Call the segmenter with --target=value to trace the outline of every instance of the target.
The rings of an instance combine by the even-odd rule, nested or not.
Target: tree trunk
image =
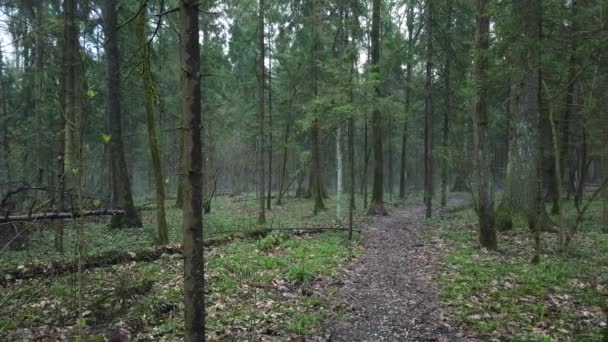
[[[268,83],[268,112],[269,124],[268,128],[269,132],[268,161],[268,186],[267,201],[266,205],[268,210],[271,210],[272,184],[272,170],[273,152],[273,148],[272,109],[272,65],[271,46],[271,40],[272,34],[269,34],[268,40],[269,56]]]
[[[142,223],[133,203],[124,151],[122,134],[121,95],[120,57],[118,45],[117,15],[115,5],[115,0],[106,0],[102,8],[105,40],[104,42],[106,54],[106,70],[107,78],[106,82],[107,92],[107,112],[110,128],[110,164],[112,197],[112,206],[123,209],[125,214],[112,217],[111,227],[141,227]]]
[[[148,44],[147,31],[147,8],[143,8],[140,12],[137,23],[137,38],[139,42],[142,64],[142,76],[144,95],[144,106],[146,114],[149,143],[156,194],[157,218],[157,244],[163,245],[169,242],[165,210],[165,187],[164,178],[162,170],[161,159],[157,138],[154,104],[154,83],[150,61],[150,48]],[[145,7],[145,1],[140,4]]]
[[[202,186],[203,179],[202,174],[203,144],[201,140],[201,115],[200,66],[199,23],[199,2],[195,0],[182,0],[180,6],[181,81],[181,103],[185,134],[184,145],[184,164],[189,166],[185,171],[183,194],[183,245],[184,267],[184,339],[188,342],[205,341],[204,272],[204,262],[202,204],[203,199]]]
[[[425,89],[426,93],[425,104],[425,121],[424,138],[425,142],[424,153],[425,166],[424,183],[424,200],[426,207],[426,218],[431,218],[432,214],[433,182],[433,96],[432,92],[433,50],[433,0],[427,0],[427,9],[426,27],[427,41],[426,80]]]
[[[264,112],[265,108],[264,99],[265,68],[264,25],[264,0],[259,0],[258,5],[258,52],[257,75],[258,101],[258,154],[258,197],[259,202],[258,219],[258,224],[265,224],[265,188],[264,161]]]
[[[382,116],[378,108],[374,108],[372,115],[372,135],[374,155],[374,173],[373,182],[371,203],[368,211],[368,215],[386,215],[389,213],[385,210],[383,197],[384,191],[383,187],[384,175],[382,131]],[[381,0],[373,0],[371,38],[371,69],[373,73],[379,74],[380,50],[380,16]],[[374,91],[377,98],[381,97],[380,85],[376,83]]]
[[[441,199],[440,203],[443,208],[447,205],[448,181],[449,175],[448,170],[449,164],[448,166],[449,122],[450,116],[452,112],[451,81],[450,77],[451,75],[451,61],[452,55],[450,51],[446,49],[445,53],[444,72],[445,107],[445,111],[443,116],[442,139],[442,145],[443,153],[442,158],[441,181]],[[448,0],[448,21],[446,27],[446,34],[449,42],[451,43],[452,39],[451,33],[453,24],[452,20],[453,14],[453,0]]]
[[[407,151],[408,129],[408,123],[410,115],[411,90],[412,68],[412,59],[414,47],[414,42],[413,38],[414,30],[414,1],[408,1],[407,24],[408,37],[407,46],[406,77],[405,84],[405,113],[401,154],[400,177],[399,199],[405,199],[406,187]]]
[[[475,154],[477,185],[477,210],[479,222],[479,241],[481,246],[493,250],[497,250],[497,240],[494,225],[494,195],[491,171],[491,160],[489,144],[489,131],[487,105],[486,101],[488,88],[487,79],[490,20],[488,10],[488,0],[476,0],[477,15],[476,24],[476,47],[474,75],[477,89],[475,107],[475,114],[473,118],[475,126]]]
[[[537,186],[537,169],[542,161],[537,146],[539,142],[540,98],[540,67],[540,57],[539,50],[541,19],[541,0],[526,1],[522,0],[513,0],[513,11],[512,16],[515,26],[515,33],[520,39],[520,44],[515,51],[513,58],[513,62],[516,67],[513,71],[513,108],[511,124],[512,128],[512,143],[509,150],[507,169],[506,186],[502,202],[498,209],[497,216],[497,227],[502,230],[509,229],[512,225],[512,215],[518,213],[523,214],[532,227],[537,218],[536,210]]]
[[[318,110],[315,105],[315,111],[311,131],[312,135],[311,139],[312,145],[312,193],[314,204],[313,214],[315,215],[320,211],[325,209],[321,170],[320,141],[320,127]],[[320,59],[319,55],[320,51],[320,39],[317,26],[320,21],[318,17],[319,11],[318,0],[312,0],[313,36],[313,46],[312,50],[313,68],[313,93],[315,101],[318,97]]]
[[[337,177],[336,181],[337,186],[336,195],[336,216],[338,221],[341,222],[342,213],[342,209],[341,204],[343,188],[342,184],[343,168],[343,164],[341,146],[341,142],[342,136],[340,122],[338,122],[338,126],[336,130],[336,153],[337,173]]]
[[[44,113],[42,107],[43,95],[44,51],[44,47],[43,22],[45,14],[45,7],[41,1],[36,4],[34,11],[35,15],[35,27],[34,76],[33,111],[35,116],[36,134],[36,185],[40,188],[44,188],[45,166],[46,157],[49,153],[43,134],[46,130],[44,119]],[[46,193],[39,190],[36,194],[36,202],[40,204],[44,202],[46,198]]]

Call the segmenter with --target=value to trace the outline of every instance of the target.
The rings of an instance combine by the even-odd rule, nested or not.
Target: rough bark
[[[424,200],[426,207],[426,218],[431,218],[432,214],[433,182],[433,106],[432,81],[433,77],[432,73],[433,69],[433,0],[427,0],[426,29],[427,38],[426,57],[425,107],[424,148]]]
[[[103,12],[104,44],[106,55],[106,68],[107,112],[110,129],[110,155],[111,190],[112,207],[124,209],[125,215],[112,216],[111,227],[141,227],[142,223],[138,213],[135,208],[132,197],[124,151],[122,132],[121,91],[120,58],[118,42],[117,15],[115,4],[115,0],[106,0],[102,8]]]
[[[258,137],[257,150],[258,156],[257,160],[258,184],[258,198],[259,202],[258,215],[258,224],[265,224],[265,190],[264,157],[264,125],[265,95],[264,91],[265,77],[265,68],[264,23],[264,0],[259,0],[258,5],[258,50],[257,73],[258,107]]]
[[[476,22],[476,50],[474,75],[476,84],[475,113],[473,120],[475,127],[474,133],[475,141],[475,149],[477,208],[479,223],[479,241],[481,246],[493,250],[497,249],[497,241],[494,223],[494,196],[491,169],[491,155],[489,143],[489,132],[487,104],[486,100],[488,91],[487,80],[489,37],[490,20],[488,10],[488,0],[476,0],[477,15]]]
[[[368,211],[368,215],[387,215],[388,213],[385,208],[383,196],[384,192],[383,183],[384,179],[384,175],[382,129],[382,115],[378,108],[374,108],[372,115],[372,132],[374,163],[374,171],[372,193],[371,203]],[[373,73],[379,74],[380,50],[380,16],[381,0],[373,0],[371,38],[371,68]],[[379,84],[375,84],[374,94],[377,98],[381,98],[381,90]]]
[[[497,227],[502,230],[509,229],[512,225],[512,215],[519,214],[524,215],[532,227],[537,219],[536,215],[537,181],[537,169],[542,161],[537,146],[539,142],[540,98],[540,59],[539,48],[541,21],[541,0],[526,1],[520,0],[513,0],[513,7],[512,18],[514,22],[515,32],[520,38],[517,45],[513,49],[513,62],[515,66],[512,77],[513,81],[512,85],[513,109],[511,121],[512,129],[512,138],[509,150],[505,190],[502,201],[497,213]]]
[[[186,125],[184,129],[184,159],[189,168],[185,171],[183,194],[183,238],[184,272],[184,340],[190,342],[205,340],[204,276],[203,231],[203,190],[202,164],[203,156],[203,143],[201,137],[202,120],[200,74],[199,17],[199,2],[195,0],[182,0],[180,4],[181,95],[181,102],[183,121]]]
[[[150,61],[150,48],[148,44],[147,31],[147,9],[143,8],[140,12],[137,21],[137,38],[140,45],[140,50],[142,66],[142,76],[144,95],[144,107],[146,114],[148,137],[155,188],[155,197],[157,209],[157,243],[161,245],[166,244],[169,242],[165,210],[165,186],[162,168],[160,151],[157,136],[154,103],[154,83]],[[145,7],[145,1],[140,4]]]

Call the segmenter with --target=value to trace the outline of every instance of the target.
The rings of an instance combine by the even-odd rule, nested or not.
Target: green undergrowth
[[[343,216],[342,220],[336,220],[336,203],[335,198],[326,199],[327,210],[320,212],[317,216],[312,215],[313,201],[306,199],[285,198],[281,206],[273,205],[273,209],[266,212],[267,221],[265,225],[257,225],[257,211],[258,203],[254,195],[246,194],[237,196],[222,196],[214,198],[211,212],[204,216],[205,240],[213,244],[231,240],[232,235],[238,238],[246,235],[241,233],[264,229],[345,226],[347,221],[347,194],[343,196],[342,206]],[[149,199],[139,199],[137,205],[145,209],[141,211],[143,228],[112,229],[108,227],[108,218],[95,219],[84,221],[84,237],[86,254],[90,256],[99,255],[113,251],[129,251],[137,254],[143,250],[148,250],[154,245],[156,230],[156,214]],[[8,248],[0,253],[0,273],[13,270],[19,267],[28,267],[32,265],[46,264],[52,261],[74,261],[76,253],[76,222],[66,223],[64,231],[64,254],[60,253],[54,249],[54,230],[42,223],[29,226],[29,242],[26,247],[18,249]],[[171,243],[182,243],[182,211],[174,206],[174,201],[167,201],[167,219]],[[357,227],[366,220],[361,205],[361,198],[357,197],[358,210],[355,212],[354,223]]]
[[[341,268],[360,250],[356,239],[351,249],[345,232],[329,232],[295,237],[276,232],[257,240],[247,240],[209,248],[206,252],[206,280],[207,340],[261,340],[264,336],[285,339],[314,333],[320,323],[330,312],[328,302],[335,290],[333,284],[341,274]],[[182,258],[178,255],[167,255],[153,262],[127,263],[99,269],[87,270],[84,274],[82,292],[79,296],[77,276],[72,274],[19,282],[0,289],[0,339],[28,340],[45,335],[52,339],[62,336],[75,336],[80,312],[87,340],[102,340],[122,333],[136,341],[181,340],[183,325]]]
[[[542,235],[542,261],[536,265],[531,264],[533,253],[533,238],[523,221],[519,219],[514,222],[515,230],[499,234],[499,252],[490,252],[480,249],[477,242],[476,214],[471,208],[452,213],[448,216],[430,222],[439,229],[442,239],[448,244],[448,251],[443,260],[442,269],[438,277],[441,284],[441,295],[451,312],[484,338],[512,341],[602,341],[606,327],[606,318],[602,311],[608,297],[608,234],[602,233],[601,204],[597,202],[590,210],[569,250],[561,254],[557,248],[557,234],[546,233]],[[574,211],[570,205],[565,209],[568,223],[574,221]]]

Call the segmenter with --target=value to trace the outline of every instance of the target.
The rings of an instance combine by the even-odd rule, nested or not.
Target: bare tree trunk
[[[490,21],[488,9],[488,0],[476,0],[477,13],[476,28],[476,51],[474,76],[477,84],[477,90],[474,120],[475,128],[475,153],[477,184],[477,210],[479,221],[479,241],[481,246],[493,250],[497,250],[497,240],[494,225],[494,195],[491,171],[491,163],[489,143],[489,129],[486,97],[488,88],[487,83],[487,77]]]
[[[410,115],[411,90],[412,68],[412,58],[414,47],[414,41],[413,37],[414,31],[414,27],[413,23],[414,19],[414,1],[408,1],[407,18],[407,31],[408,31],[406,72],[405,89],[405,115],[403,133],[401,154],[400,177],[399,199],[405,199],[406,185],[407,157],[408,123]]]
[[[202,164],[203,154],[203,143],[201,139],[201,115],[200,68],[199,22],[199,0],[182,0],[180,4],[181,79],[181,103],[185,134],[184,145],[184,164],[189,166],[185,171],[183,194],[183,245],[184,267],[184,339],[188,342],[205,341],[204,272],[203,224],[202,212],[203,190]]]
[[[273,152],[273,148],[272,109],[272,70],[271,41],[272,36],[270,33],[268,39],[269,58],[268,81],[268,108],[269,128],[268,126],[269,134],[268,159],[268,188],[267,201],[266,205],[268,210],[271,210],[272,182],[272,168]]]
[[[336,152],[337,172],[337,176],[336,183],[337,181],[336,200],[336,212],[337,220],[341,222],[342,213],[342,209],[341,204],[343,188],[342,186],[343,164],[341,146],[342,133],[341,132],[341,124],[342,123],[338,122],[338,126],[336,130]]]
[[[122,133],[122,127],[120,79],[120,58],[118,44],[117,15],[115,5],[115,0],[108,0],[104,2],[103,11],[106,59],[106,70],[107,78],[106,82],[107,92],[107,111],[110,128],[110,147],[111,151],[110,164],[112,197],[112,205],[124,210],[126,214],[113,216],[111,222],[111,227],[141,227],[142,223],[133,203],[124,151]]]
[[[150,62],[150,54],[147,35],[147,8],[143,8],[141,11],[137,20],[137,36],[140,46],[142,65],[142,78],[144,90],[144,106],[146,114],[149,143],[156,194],[157,218],[157,244],[163,245],[169,242],[165,210],[165,187],[160,154],[157,138],[156,124],[154,106],[154,82]],[[145,2],[141,2],[141,6],[145,6]]]
[[[38,2],[34,8],[36,29],[34,33],[35,37],[34,66],[34,78],[33,109],[35,118],[36,132],[36,183],[39,188],[44,188],[45,166],[45,161],[48,154],[45,141],[43,134],[46,129],[44,121],[44,114],[42,109],[43,87],[44,59],[43,53],[44,49],[43,22],[45,14],[45,7],[42,2]],[[46,195],[42,190],[36,193],[36,202],[41,203],[45,202]]]
[[[258,46],[257,83],[258,91],[258,147],[258,198],[259,202],[258,219],[258,224],[265,224],[265,193],[264,156],[264,112],[265,108],[264,99],[265,67],[264,24],[264,0],[259,0],[258,5]]]
[[[318,109],[315,107],[314,117],[311,131],[312,135],[311,139],[312,145],[312,168],[311,172],[312,178],[312,194],[314,201],[314,205],[313,214],[316,215],[320,210],[325,210],[325,206],[323,200],[324,196],[321,175],[320,137],[320,126]],[[319,25],[319,9],[318,0],[312,0],[312,15],[313,21],[312,25],[313,33],[313,46],[312,50],[313,68],[313,95],[316,100],[318,96],[319,78],[320,59],[319,61],[320,45],[320,39],[317,25]]]
[[[424,134],[425,138],[424,157],[425,162],[424,189],[424,200],[426,207],[426,218],[431,218],[432,214],[433,182],[433,96],[432,92],[433,50],[433,0],[427,0],[427,6],[426,29],[427,39],[426,82],[425,89],[426,93],[425,104],[425,125]]]
[[[374,108],[372,115],[372,133],[374,156],[374,171],[372,195],[370,206],[368,211],[368,215],[386,215],[389,213],[385,210],[383,197],[384,191],[383,185],[384,175],[382,129],[382,115],[378,108]],[[381,0],[373,0],[371,38],[371,66],[373,73],[379,73],[380,51],[380,16]],[[374,91],[377,98],[381,97],[380,85],[376,83]]]
[[[445,207],[447,204],[448,180],[449,176],[448,169],[448,156],[449,134],[449,120],[452,112],[451,81],[451,60],[452,56],[451,51],[447,50],[445,52],[444,75],[445,105],[446,106],[443,118],[442,137],[442,145],[443,151],[441,173],[441,206]],[[448,22],[446,27],[447,42],[452,42],[452,36],[451,34],[453,22],[453,0],[448,0]]]

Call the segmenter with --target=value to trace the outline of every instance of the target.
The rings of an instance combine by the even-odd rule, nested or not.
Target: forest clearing
[[[608,3],[603,0],[0,0],[0,341],[23,341],[608,341]]]

